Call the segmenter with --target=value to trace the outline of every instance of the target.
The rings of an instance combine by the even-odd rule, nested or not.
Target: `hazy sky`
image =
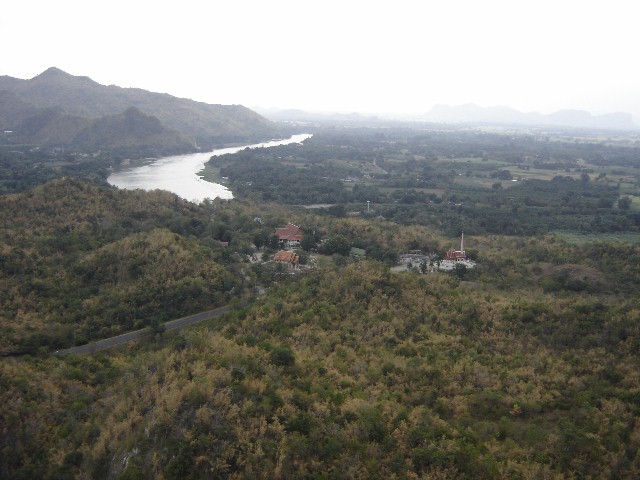
[[[145,1],[0,0],[0,74],[29,79],[53,65],[75,75],[87,75],[99,83],[142,88],[211,103],[365,113],[424,113],[437,103],[456,105],[472,102],[482,106],[508,105],[523,111],[550,112],[564,108],[586,109],[594,113],[629,111],[640,121],[640,61],[638,56],[640,7],[634,0],[461,0],[417,1],[395,0],[277,0]]]

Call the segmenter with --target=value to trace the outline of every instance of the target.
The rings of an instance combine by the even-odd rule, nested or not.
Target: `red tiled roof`
[[[303,237],[303,233],[300,228],[300,227],[289,223],[286,227],[275,228],[275,234],[278,236],[279,240],[290,240],[288,241],[294,240],[301,241]]]
[[[466,255],[464,251],[458,251],[451,249],[447,251],[445,258],[447,260],[451,260],[466,259]]]
[[[298,256],[296,253],[288,251],[279,251],[273,256],[274,261],[277,261],[289,263],[298,263]]]

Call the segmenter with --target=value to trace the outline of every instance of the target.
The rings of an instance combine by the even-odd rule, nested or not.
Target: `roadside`
[[[129,342],[140,339],[144,336],[149,334],[151,330],[147,327],[142,329],[130,332],[113,337],[55,352],[56,355],[80,354],[88,354],[122,345]],[[226,305],[212,310],[180,318],[175,320],[169,321],[161,325],[165,332],[193,325],[222,315],[231,309],[231,305]]]

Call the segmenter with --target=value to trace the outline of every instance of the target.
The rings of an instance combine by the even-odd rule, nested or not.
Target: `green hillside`
[[[222,305],[230,300],[229,292],[240,280],[221,263],[222,252],[218,245],[191,237],[207,212],[166,192],[141,193],[109,190],[71,179],[51,181],[25,194],[0,197],[0,258],[3,266],[0,272],[0,350],[4,354],[19,351],[52,350],[109,336]]]
[[[131,107],[118,115],[107,115],[95,121],[87,128],[78,133],[73,140],[73,144],[81,146],[86,149],[95,150],[105,145],[111,145],[124,150],[133,148],[147,151],[152,150],[168,152],[176,152],[188,150],[193,147],[193,143],[189,141],[175,130],[170,130],[163,126],[156,117],[146,115],[135,107]]]
[[[10,77],[0,77],[0,91],[8,91],[27,104],[40,109],[55,108],[66,114],[78,117],[93,119],[120,114],[131,107],[135,107],[145,114],[155,117],[165,126],[196,142],[201,146],[208,146],[219,143],[271,138],[277,131],[275,124],[245,107],[238,105],[213,105],[186,99],[177,98],[170,95],[150,92],[140,89],[101,85],[87,77],[71,75],[53,67],[30,80],[21,80]],[[12,123],[10,127],[17,128],[18,124]],[[0,111],[0,118],[4,117]]]
[[[478,268],[457,273],[395,273],[382,263],[319,255],[319,267],[291,276],[247,260],[251,239],[265,236],[287,218],[320,235],[342,235],[348,242],[376,243],[381,251],[398,252],[413,247],[444,249],[447,241],[426,227],[392,225],[378,220],[326,217],[239,201],[193,205],[163,192],[119,192],[68,179],[52,181],[27,193],[1,197],[2,350],[37,348],[38,354],[0,359],[0,477],[5,478],[517,478],[636,478],[640,472],[639,300],[631,293],[640,285],[638,245],[565,244],[550,238],[469,237],[466,242],[477,251]],[[205,325],[150,338],[138,345],[84,357],[47,355],[58,346],[103,337],[223,303],[252,290],[255,283],[271,287],[263,297]],[[231,240],[230,247],[221,249],[216,239]]]
[[[640,475],[640,242],[638,145],[633,137],[507,135],[455,129],[368,128],[320,129],[304,144],[246,151],[211,161],[207,174],[227,178],[235,199],[189,203],[167,192],[122,191],[72,178],[59,178],[27,190],[31,176],[46,177],[63,171],[40,171],[10,150],[0,155],[3,189],[20,192],[0,197],[0,478],[184,479],[339,478],[422,479],[636,479]],[[296,269],[271,261],[279,246],[273,231],[291,222],[304,231]],[[64,355],[55,350],[146,327],[142,339],[113,349],[85,355]],[[229,304],[226,314],[181,330],[164,331],[161,322]],[[458,245],[463,226],[466,255],[475,261],[446,272],[435,269],[451,245]],[[143,131],[152,133],[158,123],[134,110]],[[70,157],[64,171],[77,166]],[[64,162],[64,154],[48,161]]]

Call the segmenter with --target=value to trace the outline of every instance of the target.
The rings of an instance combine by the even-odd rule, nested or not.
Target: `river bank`
[[[114,173],[107,178],[108,183],[119,188],[135,190],[135,189],[152,190],[158,189],[170,191],[187,200],[197,203],[201,202],[208,198],[212,199],[216,198],[229,199],[233,198],[232,192],[224,185],[207,181],[201,175],[205,165],[211,157],[236,153],[247,148],[266,148],[301,142],[311,137],[311,134],[296,134],[287,139],[216,149],[209,152],[164,157],[157,159],[146,165],[132,167]]]

